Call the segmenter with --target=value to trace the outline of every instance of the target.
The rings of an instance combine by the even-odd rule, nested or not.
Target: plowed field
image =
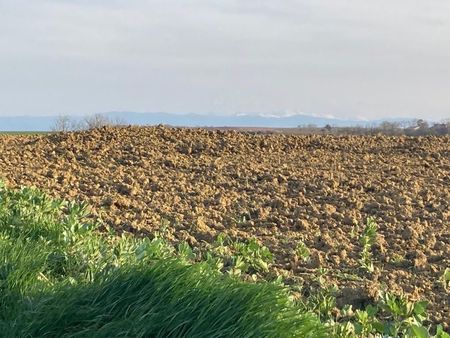
[[[319,268],[324,268],[327,283],[335,283],[343,292],[337,303],[352,303],[356,306],[370,301],[384,285],[391,291],[406,294],[411,300],[424,299],[430,301],[431,321],[450,325],[450,297],[441,280],[445,268],[450,266],[450,137],[395,137],[259,135],[225,131],[208,131],[200,129],[174,129],[162,127],[101,128],[85,132],[39,136],[0,136],[0,176],[9,186],[34,185],[55,196],[86,201],[110,224],[119,229],[146,234],[160,228],[162,223],[169,221],[173,240],[187,240],[193,247],[212,240],[221,232],[241,241],[254,236],[270,248],[276,259],[273,269],[290,277],[293,282],[313,282]],[[363,227],[367,217],[374,217],[378,224],[376,242],[373,247],[374,273],[368,273],[361,268],[359,261],[362,248],[357,237],[355,223]],[[294,253],[300,239],[311,250],[311,259],[303,263]]]

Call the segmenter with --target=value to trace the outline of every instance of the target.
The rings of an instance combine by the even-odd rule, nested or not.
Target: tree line
[[[313,125],[299,126],[296,128],[299,134],[321,134],[344,135],[378,135],[378,134],[394,136],[398,135],[415,136],[435,135],[438,136],[450,135],[450,119],[441,122],[431,123],[421,119],[410,121],[394,122],[388,121],[384,121],[377,125],[357,126],[349,126],[347,127],[327,125],[324,127],[320,127]]]
[[[88,116],[81,119],[74,119],[69,116],[65,115],[61,115],[56,118],[54,123],[52,127],[52,132],[63,132],[76,131],[87,130],[109,126],[122,126],[127,124],[125,120],[119,119],[112,119],[104,115],[100,114],[96,114]]]

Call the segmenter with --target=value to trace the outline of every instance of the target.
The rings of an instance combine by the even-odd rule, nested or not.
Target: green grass
[[[207,262],[191,263],[184,254],[189,250],[184,246],[179,252],[159,237],[152,239],[138,239],[130,235],[116,236],[112,231],[103,234],[97,231],[100,224],[91,219],[87,205],[51,199],[36,189],[25,188],[15,192],[0,185],[0,333],[6,337],[240,337],[326,337],[326,329],[313,314],[298,307],[291,299],[286,289],[272,283],[246,283],[214,269]]]
[[[0,131],[0,135],[44,135],[52,133],[53,132],[33,131]]]
[[[135,269],[119,269],[106,278],[86,285],[68,286],[53,289],[30,298],[25,298],[16,309],[14,316],[8,315],[9,323],[14,323],[5,329],[9,337],[22,336],[32,336],[81,337],[93,335],[97,337],[147,337],[151,336],[166,337],[262,337],[321,336],[322,329],[313,317],[299,313],[290,303],[285,294],[272,284],[249,284],[218,276],[203,264],[191,266],[183,265],[176,261],[161,260],[147,268]]]

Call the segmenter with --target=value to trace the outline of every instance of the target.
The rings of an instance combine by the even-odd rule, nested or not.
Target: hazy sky
[[[0,115],[45,114],[81,114],[121,110],[149,112],[154,111],[216,113],[251,112],[280,113],[302,112],[312,114],[367,118],[406,116],[438,119],[450,117],[450,0],[338,0],[203,0],[0,0]]]

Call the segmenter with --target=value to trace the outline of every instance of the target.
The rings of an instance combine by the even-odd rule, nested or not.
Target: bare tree
[[[71,125],[72,123],[70,117],[66,115],[61,115],[56,118],[56,119],[53,126],[52,127],[52,131],[57,132],[67,132],[71,130]]]
[[[88,116],[84,119],[83,123],[85,128],[83,129],[92,129],[99,128],[112,125],[112,123],[109,118],[101,114],[93,114],[95,115]]]
[[[395,135],[401,133],[400,124],[396,122],[384,121],[379,125],[379,127],[380,131],[384,134],[389,135]]]
[[[416,120],[418,121],[416,122],[418,127],[420,128],[418,129],[425,130],[429,128],[429,126],[428,122],[422,119],[418,119],[420,120]]]
[[[123,126],[127,124],[125,120],[121,118],[112,119],[107,116],[103,114],[95,114],[87,116],[82,120],[74,123],[73,126],[73,130],[87,130],[105,127],[110,126]]]
[[[111,119],[104,115],[100,114],[94,114],[86,117],[82,119],[72,119],[66,115],[62,115],[57,117],[52,127],[52,131],[57,132],[63,132],[87,130],[109,126],[124,126],[128,124],[124,119],[120,118],[115,119]]]
[[[118,117],[113,120],[112,121],[112,125],[117,126],[124,126],[128,125],[127,121],[124,118]]]

